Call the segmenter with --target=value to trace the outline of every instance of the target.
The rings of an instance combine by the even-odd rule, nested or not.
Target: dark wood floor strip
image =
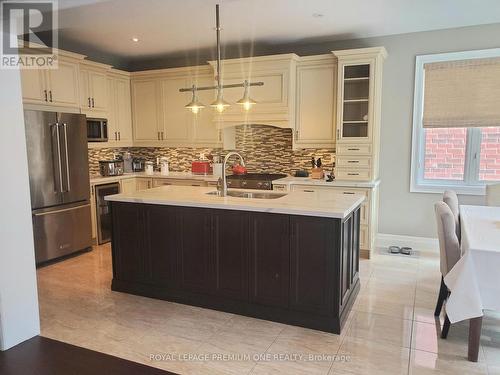
[[[99,374],[114,375],[176,375],[170,372],[165,371],[105,354],[46,338],[38,336],[5,351],[0,351],[0,374],[5,375],[93,375]]]

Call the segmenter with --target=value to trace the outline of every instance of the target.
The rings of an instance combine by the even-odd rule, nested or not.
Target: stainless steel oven
[[[87,118],[87,138],[88,142],[108,142],[108,133],[107,120],[100,118]]]

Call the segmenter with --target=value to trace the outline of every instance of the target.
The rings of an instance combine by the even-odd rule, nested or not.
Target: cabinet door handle
[[[90,99],[92,100],[92,108],[94,108],[95,107],[94,98]]]
[[[160,140],[160,132],[158,132],[157,137],[158,140]]]
[[[278,272],[277,274],[276,272],[275,277],[276,280],[279,279],[280,276]]]
[[[162,130],[161,135],[161,140],[164,140],[164,133]]]
[[[47,90],[44,90],[44,98],[46,102],[48,101],[48,97]]]
[[[340,139],[340,129],[337,129],[337,140]]]
[[[114,132],[114,136],[116,142],[117,139],[117,132]]]
[[[297,129],[295,132],[295,140],[297,141],[299,137],[299,132]]]
[[[50,102],[53,102],[52,92],[50,89],[49,94]]]
[[[121,132],[118,132],[118,139],[120,142],[121,138]]]
[[[88,107],[91,108],[91,99],[92,98],[88,97]]]

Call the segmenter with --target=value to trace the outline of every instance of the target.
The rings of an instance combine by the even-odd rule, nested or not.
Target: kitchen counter
[[[377,186],[380,184],[380,180],[371,181],[367,182],[340,180],[335,180],[331,182],[328,182],[323,179],[314,179],[307,177],[294,177],[291,176],[273,181],[273,184],[296,185],[309,185],[320,186],[343,187],[366,188],[372,188]]]
[[[275,199],[261,199],[230,197],[221,197],[205,194],[215,190],[211,187],[169,186],[163,186],[157,188],[130,193],[107,196],[105,200],[116,202],[138,203],[159,205],[193,207],[259,212],[319,217],[343,219],[360,206],[365,199],[364,195],[356,194],[347,196],[334,191],[300,192],[288,192],[285,196]]]
[[[91,176],[90,181],[90,185],[97,184],[101,184],[109,182],[113,182],[129,178],[152,178],[175,179],[183,179],[196,180],[210,182],[217,182],[218,177],[213,175],[196,175],[189,172],[171,172],[167,175],[163,175],[159,172],[156,172],[152,175],[147,174],[144,172],[136,172],[132,173],[126,173],[122,175],[118,176],[110,176],[104,177],[99,175],[95,176]]]

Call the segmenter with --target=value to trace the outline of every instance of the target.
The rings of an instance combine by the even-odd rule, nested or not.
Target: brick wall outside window
[[[425,154],[424,179],[443,180],[464,180],[465,161],[467,132],[467,128],[450,128],[448,129],[434,128],[425,129]]]
[[[479,179],[483,181],[500,181],[500,127],[481,128],[482,138],[481,147],[480,166]]]

